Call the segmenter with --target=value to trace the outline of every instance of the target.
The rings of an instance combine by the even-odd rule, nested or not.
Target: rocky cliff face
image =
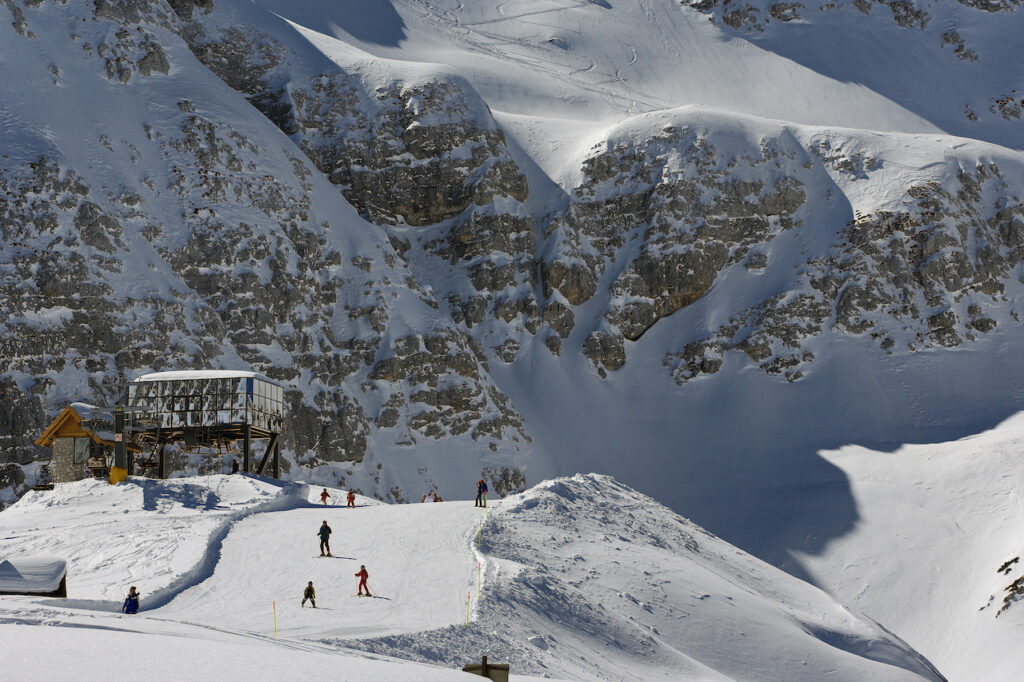
[[[869,336],[888,352],[914,352],[937,347],[954,347],[973,342],[998,326],[992,311],[999,311],[1017,322],[1019,311],[1006,296],[1008,287],[1015,290],[1019,282],[1024,211],[1014,186],[1002,179],[998,165],[980,163],[973,169],[960,169],[956,182],[949,189],[934,182],[908,185],[898,207],[859,215],[842,228],[824,253],[808,259],[800,267],[798,286],[741,311],[710,335],[666,356],[665,363],[678,383],[719,370],[726,351],[741,350],[764,371],[794,381],[803,376],[803,369],[815,359],[809,343],[826,329],[853,336]],[[835,159],[824,158],[825,163],[835,168]]]
[[[309,474],[396,500],[448,484],[447,457],[463,468],[485,468],[499,492],[523,484],[522,457],[530,452],[530,426],[490,374],[492,363],[515,363],[536,346],[567,363],[582,356],[599,376],[630,371],[631,355],[658,325],[686,323],[687,329],[657,354],[678,385],[717,373],[731,350],[766,372],[794,383],[816,360],[816,340],[825,334],[870,339],[891,354],[968,346],[1017,316],[1024,237],[1020,154],[977,145],[929,159],[914,172],[893,174],[897,144],[877,145],[857,131],[834,132],[680,109],[632,118],[592,139],[558,202],[535,202],[522,155],[470,81],[449,70],[337,51],[328,59],[301,31],[247,3],[140,0],[72,0],[54,5],[6,0],[13,21],[0,29],[9,65],[46,43],[27,105],[9,112],[25,129],[0,128],[13,150],[0,166],[2,324],[0,394],[13,409],[0,417],[0,458],[21,463],[39,454],[30,442],[66,399],[82,396],[114,400],[117,382],[153,370],[204,367],[249,367],[287,384],[291,419],[285,443],[292,475]],[[732,31],[762,33],[802,19],[810,10],[801,3],[741,6],[728,2],[689,3]],[[89,125],[55,118],[51,127],[29,124],[31,110],[53,111],[67,89],[102,93],[89,99]],[[908,3],[853,3],[854,12],[888,11],[905,30],[932,31],[931,13]],[[983,48],[951,33],[941,38],[962,62]],[[1010,122],[1018,100],[1013,91],[992,105]],[[1015,3],[964,3],[981,13],[1011,11]],[[683,318],[700,301],[715,310]],[[898,144],[928,148],[908,136]]]
[[[735,154],[718,150],[709,131],[685,126],[670,126],[640,139],[608,139],[605,150],[584,160],[581,183],[573,189],[571,206],[548,228],[555,245],[554,256],[544,263],[545,293],[570,306],[580,306],[604,288],[605,312],[601,326],[587,336],[582,351],[603,371],[620,369],[625,361],[624,341],[637,341],[651,326],[704,296],[722,271],[746,259],[754,246],[763,250],[777,234],[800,223],[795,216],[807,198],[800,177],[805,172],[795,160],[805,152],[781,140],[764,140]],[[571,328],[569,323],[556,330],[564,337]],[[753,254],[753,262],[764,257]]]
[[[93,144],[106,165],[40,156],[25,162],[6,160],[0,178],[0,217],[5,247],[2,281],[6,404],[14,406],[4,423],[4,460],[24,462],[37,453],[30,443],[65,400],[81,396],[94,400],[115,401],[120,389],[113,383],[150,370],[196,367],[252,367],[289,386],[290,425],[284,440],[292,465],[323,471],[327,479],[398,500],[407,486],[429,486],[430,467],[423,467],[418,481],[395,478],[377,460],[377,469],[351,478],[352,466],[364,460],[371,441],[411,446],[418,439],[468,439],[489,454],[495,470],[527,439],[520,416],[487,375],[487,359],[474,340],[451,321],[436,317],[437,300],[419,287],[382,229],[363,222],[335,191],[304,148],[274,134],[272,124],[242,100],[224,107],[183,97],[163,103],[160,115],[139,119],[136,129],[98,134]],[[131,88],[173,72],[201,87],[228,89],[196,63],[181,36],[193,37],[188,17],[210,11],[211,5],[178,5],[176,15],[165,3],[101,2],[64,4],[34,30],[36,35],[49,31],[73,46],[97,34],[82,51],[95,59],[79,64],[53,63],[52,71],[83,80],[105,79],[131,100]],[[36,20],[31,6],[23,9],[25,41]],[[497,180],[485,170],[473,187]],[[427,212],[450,210],[419,202]]]

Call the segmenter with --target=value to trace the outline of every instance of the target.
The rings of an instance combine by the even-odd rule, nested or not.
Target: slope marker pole
[[[274,601],[273,603],[272,601],[273,614],[274,628],[274,632],[275,636],[277,636],[277,632],[276,609],[276,601]]]
[[[470,622],[470,613],[471,593],[467,591],[467,615],[466,626],[468,629]]]
[[[481,564],[482,563],[478,562],[478,602],[480,597],[481,583]]]

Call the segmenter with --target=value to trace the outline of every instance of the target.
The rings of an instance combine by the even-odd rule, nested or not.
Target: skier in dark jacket
[[[364,587],[366,591],[366,596],[371,596],[367,583],[368,573],[364,565],[361,565],[360,570],[355,576],[361,578],[358,587],[358,595],[362,596]]]
[[[329,537],[332,532],[326,520],[324,520],[318,532],[320,539],[320,546],[321,556],[332,556],[329,544]]]
[[[129,614],[136,614],[139,610],[139,596],[135,586],[131,586],[128,594],[122,606],[122,612]]]
[[[316,608],[315,599],[315,590],[312,581],[309,581],[304,591],[304,596],[301,605],[303,608],[307,600],[311,601],[312,608]]]
[[[477,484],[477,494],[475,504],[475,506],[486,506],[486,496],[488,489],[486,482],[481,478]]]

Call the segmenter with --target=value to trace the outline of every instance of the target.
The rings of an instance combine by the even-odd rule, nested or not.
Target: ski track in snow
[[[458,37],[467,49],[501,60],[512,62],[533,69],[539,73],[598,96],[611,107],[629,113],[638,112],[637,103],[643,106],[638,110],[649,111],[671,108],[673,103],[650,93],[641,91],[632,86],[622,77],[620,68],[603,80],[581,81],[573,77],[585,73],[595,73],[597,66],[592,59],[585,68],[576,68],[566,65],[569,71],[561,71],[546,53],[535,57],[522,50],[523,44],[521,40],[481,30],[476,27],[522,20],[528,17],[586,7],[593,3],[585,1],[574,3],[570,6],[553,8],[515,15],[505,15],[504,8],[514,4],[535,4],[529,1],[525,3],[508,2],[497,6],[498,12],[504,16],[483,21],[465,22],[459,19],[457,13],[452,13],[450,17],[435,14],[430,5],[426,6],[427,18],[439,33],[448,33],[453,37]],[[521,22],[558,29],[562,29],[561,25],[535,22]],[[635,48],[631,48],[632,56],[628,65],[634,65],[638,59]],[[623,92],[629,93],[629,97],[623,97]],[[520,47],[518,53],[512,50]]]

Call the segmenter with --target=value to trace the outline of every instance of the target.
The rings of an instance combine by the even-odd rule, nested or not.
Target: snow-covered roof
[[[85,402],[78,401],[70,403],[70,407],[78,414],[81,419],[86,420],[103,419],[112,420],[112,415],[109,409],[90,404]]]
[[[214,379],[237,378],[256,378],[277,385],[281,384],[255,372],[243,370],[177,370],[151,373],[140,376],[133,381],[138,382],[147,382],[181,380]]]
[[[53,557],[28,557],[0,561],[0,593],[6,592],[27,593],[39,593],[43,594],[53,592],[58,589],[67,569],[67,560]]]

